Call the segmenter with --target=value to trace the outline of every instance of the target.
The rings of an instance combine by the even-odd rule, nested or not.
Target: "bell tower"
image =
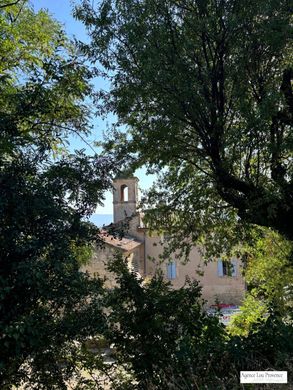
[[[113,201],[114,223],[115,223],[124,219],[131,216],[137,212],[138,200],[138,184],[139,178],[132,176],[134,177],[121,178],[123,177],[114,179],[113,184],[114,189],[113,190]]]

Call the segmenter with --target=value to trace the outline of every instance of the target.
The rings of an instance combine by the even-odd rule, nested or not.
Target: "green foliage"
[[[92,225],[81,220],[95,209],[97,198],[101,200],[103,191],[108,186],[104,170],[101,163],[97,158],[87,159],[87,176],[83,175],[83,165],[79,160],[82,155],[72,156],[53,164],[50,158],[43,155],[41,160],[34,155],[31,159],[21,154],[9,161],[1,160],[1,183],[0,222],[1,272],[0,276],[1,290],[0,302],[1,322],[0,382],[3,389],[19,384],[23,380],[30,383],[31,388],[66,388],[64,380],[70,378],[75,368],[76,343],[97,332],[98,328],[103,326],[102,283],[99,279],[89,279],[87,275],[79,271],[81,256],[84,260],[88,255],[89,242],[97,242],[97,229]],[[60,361],[65,362],[64,366],[60,365]]]
[[[264,322],[267,320],[268,307],[266,303],[257,298],[253,295],[251,293],[247,293],[245,297],[244,301],[240,308],[241,312],[231,318],[231,322],[228,326],[228,331],[231,335],[236,336],[248,336],[252,332],[256,325],[256,324]]]
[[[9,157],[15,147],[23,146],[32,148],[33,144],[41,150],[50,148],[57,152],[66,142],[66,136],[70,133],[86,134],[89,130],[88,122],[89,111],[83,101],[90,92],[91,88],[89,83],[90,75],[81,60],[77,58],[76,51],[62,30],[61,26],[44,11],[34,14],[30,6],[20,4],[0,10],[0,25],[1,31],[0,46],[5,52],[0,58],[0,69],[1,81],[0,85],[1,121],[1,149],[3,154],[7,151]]]
[[[263,237],[258,240],[253,248],[244,248],[247,252],[247,266],[245,275],[249,290],[252,294],[265,301],[269,305],[276,306],[281,313],[286,313],[290,304],[292,307],[292,301],[286,299],[286,290],[292,289],[293,269],[290,263],[290,256],[292,252],[292,243],[287,241],[275,232],[265,230]]]
[[[8,72],[12,75],[15,70],[29,71],[36,65],[41,66],[43,61],[55,54],[55,49],[57,44],[64,45],[67,39],[58,23],[50,17],[48,13],[42,10],[35,14],[31,7],[24,0],[25,5],[22,9],[22,4],[17,4],[5,7],[1,9],[0,25],[1,31],[1,38],[0,54],[1,58],[0,73]],[[4,2],[8,4],[12,2]]]
[[[227,350],[229,357],[238,370],[283,370],[288,371],[289,378],[293,373],[293,362],[292,358],[293,354],[293,330],[292,325],[284,322],[277,311],[268,309],[268,317],[265,322],[261,321],[253,324],[247,337],[239,336],[231,337]]]
[[[129,272],[127,265],[118,255],[109,266],[109,270],[115,274],[117,286],[107,293],[106,305],[108,313],[106,338],[115,345],[115,358],[132,376],[132,389],[169,389],[170,382],[178,388],[194,381],[205,381],[213,383],[212,367],[220,353],[225,341],[224,330],[215,317],[210,317],[203,311],[203,302],[200,297],[201,289],[197,282],[186,281],[185,287],[174,290],[169,282],[164,281],[163,276],[159,273],[145,284],[142,279],[138,279],[135,273]]]
[[[72,252],[74,253],[76,258],[77,258],[78,262],[80,265],[84,265],[88,264],[91,259],[92,256],[95,249],[93,245],[89,244],[85,244],[84,246],[76,245],[76,242],[73,241],[71,245]]]
[[[103,289],[103,282],[79,271],[80,264],[88,260],[93,242],[99,245],[96,228],[86,220],[110,186],[110,173],[115,171],[111,159],[97,156],[87,157],[82,150],[70,156],[64,148],[69,133],[87,134],[89,113],[82,100],[90,93],[89,73],[58,24],[43,11],[35,14],[26,3],[18,2],[14,5],[0,8],[0,269],[0,386],[5,390],[25,383],[30,389],[66,389],[70,380],[76,389],[103,389],[95,375],[113,375],[99,354],[94,354],[85,347],[91,336],[102,337],[115,345],[115,356],[118,367],[113,378],[113,389],[238,388],[239,369],[290,369],[292,350],[292,329],[278,312],[282,301],[271,284],[265,282],[262,256],[272,256],[272,272],[286,265],[277,251],[264,242],[256,249],[261,252],[258,278],[250,278],[261,287],[262,294],[276,304],[265,321],[252,324],[246,336],[229,337],[217,320],[204,312],[198,284],[189,280],[182,289],[175,290],[158,274],[146,284],[130,272],[122,260],[116,257],[109,270],[116,274],[117,286],[109,291]],[[273,2],[248,5],[234,10],[194,2],[177,2],[170,4],[164,1],[135,3],[120,0],[111,11],[111,1],[101,2],[101,15],[96,20],[87,1],[78,12],[90,27],[93,21],[105,35],[95,34],[102,64],[106,70],[113,70],[113,94],[106,101],[105,110],[116,109],[121,121],[131,126],[132,138],[123,144],[123,135],[117,136],[119,156],[125,144],[134,166],[146,162],[159,168],[169,165],[164,180],[178,179],[178,202],[164,193],[162,208],[176,228],[190,211],[190,219],[185,221],[187,230],[198,216],[201,228],[195,232],[194,241],[203,233],[202,244],[209,230],[201,233],[206,221],[201,207],[208,197],[209,226],[213,230],[222,222],[219,233],[224,238],[238,229],[234,210],[227,207],[227,196],[238,196],[246,185],[235,191],[233,175],[239,175],[241,184],[246,175],[261,196],[257,206],[268,200],[270,207],[269,223],[279,216],[278,201],[282,200],[287,208],[287,188],[278,172],[278,159],[285,165],[290,143],[287,131],[286,103],[277,86],[282,77],[283,63],[288,66],[287,45],[284,39],[288,31],[286,8],[282,1],[270,22],[258,17],[262,6],[266,15],[275,10]],[[214,141],[224,115],[220,106],[215,111],[213,89],[219,64],[213,53],[219,49],[226,20],[229,32],[227,66],[232,75],[227,84],[227,91],[237,90],[236,95],[230,94],[226,102],[231,101],[228,118],[234,113],[237,120],[225,128],[224,136],[219,132],[223,165],[217,165],[212,152],[208,153],[206,141]],[[272,168],[272,181],[268,183],[263,161],[275,153],[276,138],[267,146],[266,126],[271,116],[270,108],[277,105],[285,117],[276,119],[283,130],[281,152],[277,147]],[[198,69],[191,60],[190,53],[200,54],[198,32],[203,33],[206,45],[216,40],[219,44],[210,47],[206,60],[204,51],[198,58],[207,61],[200,80]],[[261,92],[255,66],[264,78],[264,97],[260,105],[255,104],[252,91],[245,88],[255,79],[256,93]],[[125,34],[126,42],[133,51],[118,45],[118,52],[108,50],[117,32]],[[203,114],[203,135],[198,133],[198,112]],[[224,187],[226,167],[233,187]],[[235,30],[240,22],[245,31],[235,37]],[[251,222],[251,210],[245,210],[243,218]],[[196,143],[186,146],[182,156],[182,145],[191,139]],[[178,52],[174,57],[173,32]],[[256,143],[250,134],[261,134]],[[135,68],[132,53],[139,58]],[[281,287],[281,278],[276,277],[276,286]],[[192,8],[187,12],[181,8],[184,4]],[[246,73],[247,67],[251,73],[251,81]],[[288,167],[284,180],[291,174]],[[273,50],[276,58],[269,60]],[[248,195],[249,203],[256,199]]]
[[[243,304],[241,308],[241,313],[234,318],[229,326],[229,332],[234,335],[246,335],[250,334],[257,323],[262,323],[266,321],[270,310],[276,311],[281,320],[292,325],[292,309],[293,305],[292,292],[293,269],[289,259],[292,252],[292,244],[284,239],[277,233],[264,229],[261,236],[255,241],[254,246],[243,245],[242,251],[245,255],[246,261],[245,277],[248,290]]]
[[[86,221],[88,217],[102,201],[104,191],[110,187],[111,161],[97,156],[87,157],[82,150],[71,155],[63,149],[69,133],[86,134],[89,130],[88,121],[88,111],[83,102],[89,91],[89,75],[81,61],[77,61],[73,48],[57,23],[44,10],[36,14],[22,1],[14,5],[0,8],[0,223],[0,389],[9,389],[24,383],[31,389],[67,389],[66,381],[71,378],[82,361],[80,345],[88,336],[96,333],[99,327],[103,327],[104,315],[102,308],[102,281],[91,279],[79,270],[81,261],[89,257],[92,243],[100,244],[95,226]]]
[[[108,371],[109,379],[113,389],[148,389],[182,389],[241,389],[239,378],[240,370],[288,370],[289,377],[293,372],[292,354],[293,350],[292,326],[283,321],[277,310],[268,309],[266,321],[251,321],[245,328],[248,332],[232,336],[218,321],[217,317],[210,317],[205,313],[198,283],[187,280],[185,286],[177,290],[172,289],[169,282],[164,281],[160,272],[147,282],[138,278],[136,274],[129,271],[127,262],[117,254],[109,265],[109,269],[116,277],[117,286],[106,292],[104,301],[107,315],[106,324],[103,334],[113,347],[114,365]]]
[[[134,2],[130,0],[105,0],[96,5],[88,0],[82,0],[74,13],[88,29],[91,40],[82,46],[85,54],[100,67],[96,72],[110,80],[109,92],[101,91],[96,94],[99,113],[114,112],[118,117],[117,123],[105,143],[106,150],[122,163],[133,168],[146,164],[150,172],[160,173],[160,177],[150,194],[149,201],[157,211],[149,214],[149,224],[181,235],[176,243],[186,243],[183,236],[211,248],[210,255],[224,251],[246,238],[246,223],[270,227],[292,239],[292,151],[292,44],[292,11],[287,0],[265,0],[255,1],[233,0],[226,1],[208,0],[201,1],[189,0],[170,1],[162,0]]]

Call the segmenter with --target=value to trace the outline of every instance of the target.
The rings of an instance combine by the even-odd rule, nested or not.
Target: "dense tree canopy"
[[[65,380],[70,378],[76,366],[79,342],[89,335],[95,333],[104,320],[100,307],[101,283],[100,279],[90,280],[87,275],[79,271],[80,264],[91,252],[91,243],[97,240],[97,229],[85,220],[95,209],[97,203],[102,201],[104,190],[110,186],[111,165],[107,159],[96,156],[88,157],[82,150],[70,155],[64,147],[69,133],[85,134],[89,131],[88,121],[89,113],[83,102],[90,90],[88,73],[82,62],[78,61],[73,47],[64,34],[59,24],[43,11],[36,13],[23,1],[0,8],[0,244],[0,389],[9,389],[24,382],[32,389],[51,388],[66,389]]]
[[[268,316],[268,312],[275,312],[281,318],[283,322],[289,324],[292,322],[293,290],[293,269],[289,259],[292,252],[292,242],[286,241],[277,233],[264,228],[263,236],[254,241],[253,245],[243,244],[241,253],[245,254],[245,279],[247,288],[244,300],[241,306],[241,313],[235,317],[229,327],[231,333],[246,335],[253,331],[253,327],[258,323],[265,322]]]
[[[118,256],[108,268],[116,274],[117,286],[110,291],[103,289],[103,282],[80,271],[80,264],[90,256],[93,241],[99,245],[96,228],[86,220],[103,198],[104,189],[110,188],[110,174],[115,170],[110,157],[88,156],[81,150],[71,154],[65,148],[69,134],[87,135],[89,112],[84,100],[91,92],[89,72],[58,24],[44,10],[35,14],[26,1],[0,1],[0,346],[0,388],[7,390],[24,384],[29,389],[66,389],[70,386],[77,389],[104,389],[96,376],[101,372],[111,378],[112,371],[99,354],[95,355],[84,347],[89,336],[99,334],[115,344],[115,357],[118,364],[113,389],[174,388],[239,386],[239,369],[292,369],[290,358],[292,354],[292,329],[273,313],[246,338],[237,337],[229,339],[222,326],[203,311],[198,283],[192,281],[176,291],[158,275],[148,282],[138,279]],[[165,214],[162,224],[180,226],[197,240],[201,231],[212,231],[226,239],[239,228],[235,212],[248,221],[276,227],[289,237],[290,228],[281,229],[275,222],[285,210],[290,214],[290,169],[287,163],[290,149],[290,136],[288,132],[290,93],[288,82],[290,75],[287,52],[288,16],[284,2],[255,3],[235,1],[120,1],[102,1],[100,14],[95,14],[88,1],[77,12],[93,31],[93,43],[87,47],[94,60],[98,59],[113,81],[111,95],[105,94],[101,110],[113,110],[130,130],[130,137],[118,133],[113,145],[119,158],[126,152],[123,163],[135,166],[145,163],[159,170],[163,167],[162,192],[159,188],[150,195]],[[258,284],[271,296],[271,286],[262,282],[262,273],[268,269],[260,264]],[[275,255],[275,268],[288,265]],[[285,287],[277,277],[275,285]],[[122,382],[121,368],[127,374]],[[258,51],[262,57],[251,56]],[[267,22],[271,13],[273,23]],[[217,233],[220,220],[223,224]]]
[[[161,177],[153,191],[151,202],[160,212],[155,224],[164,223],[169,230],[179,225],[181,231],[186,227],[185,233],[192,232],[196,240],[203,233],[215,238],[219,226],[224,226],[220,233],[225,238],[241,229],[238,222],[272,227],[291,240],[293,236],[292,181],[292,126],[293,98],[291,82],[293,77],[292,62],[292,9],[288,0],[249,1],[245,0],[158,0],[151,1],[105,0],[97,4],[84,0],[76,10],[76,16],[86,24],[91,40],[82,47],[90,59],[98,64],[96,72],[108,77],[111,83],[110,90],[97,92],[97,102],[100,113],[112,111],[118,116],[117,124],[105,147],[124,162],[136,167],[145,164],[152,170],[161,173]],[[118,126],[126,125],[127,133]]]
[[[272,307],[263,321],[254,321],[253,325],[242,322],[234,324],[235,336],[228,335],[223,325],[218,322],[217,317],[209,316],[203,308],[204,303],[200,296],[201,288],[196,281],[187,280],[184,286],[175,290],[169,281],[164,280],[162,273],[158,273],[148,280],[139,279],[136,273],[130,271],[122,259],[118,254],[109,264],[109,269],[116,277],[117,285],[105,294],[105,303],[107,310],[107,324],[104,335],[109,342],[115,345],[113,353],[117,364],[117,373],[109,371],[109,377],[111,381],[111,388],[119,390],[125,389],[130,390],[153,389],[163,390],[180,389],[184,390],[197,389],[240,389],[239,376],[241,370],[288,370],[288,377],[292,371],[292,327],[289,321],[286,323],[281,320],[279,315]],[[250,329],[243,337],[243,329]]]

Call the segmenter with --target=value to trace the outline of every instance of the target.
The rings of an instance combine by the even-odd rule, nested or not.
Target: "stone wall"
[[[175,289],[183,286],[187,276],[191,279],[198,280],[203,287],[202,292],[203,298],[207,301],[209,305],[214,304],[216,300],[221,303],[232,304],[236,305],[240,304],[244,296],[245,288],[245,283],[243,277],[242,278],[241,262],[237,260],[237,272],[236,276],[218,276],[217,261],[210,262],[206,265],[203,260],[201,255],[198,249],[195,246],[191,251],[190,256],[190,260],[185,264],[175,259],[175,254],[170,256],[170,261],[176,261],[176,278],[170,281]],[[160,237],[155,236],[151,237],[147,236],[145,242],[147,258],[146,274],[150,276],[153,275],[156,269],[160,268],[167,279],[167,261],[163,262],[158,261],[159,257],[163,250]],[[203,273],[203,277],[198,273],[199,269]],[[155,261],[149,259],[154,257]]]
[[[178,260],[176,260],[176,278],[170,281],[175,289],[183,286],[187,276],[191,279],[199,280],[202,287],[203,298],[211,305],[218,301],[221,303],[232,304],[236,305],[240,304],[243,298],[245,290],[245,284],[241,272],[241,263],[237,262],[237,273],[235,277],[218,275],[217,262],[211,262],[205,265],[200,253],[195,246],[190,253],[190,260],[187,264],[183,264]],[[161,269],[166,279],[168,279],[167,270],[167,262],[160,262],[159,257],[162,253],[163,249],[160,243],[160,237],[156,236],[150,236],[146,234],[144,243],[131,251],[120,251],[127,260],[130,268],[134,268],[141,276],[148,277],[152,277],[157,269]],[[116,248],[106,243],[103,249],[98,248],[93,255],[91,262],[81,270],[86,271],[93,276],[107,277],[106,286],[111,287],[115,286],[115,277],[107,271],[106,266],[117,250]],[[137,238],[143,239],[145,232],[137,232]],[[131,230],[135,228],[137,221],[133,221],[135,225],[131,226]],[[204,273],[203,276],[199,275],[198,271],[199,269]],[[175,254],[174,256],[169,259],[175,261]]]

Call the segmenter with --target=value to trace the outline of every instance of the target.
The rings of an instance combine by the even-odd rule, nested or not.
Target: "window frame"
[[[222,260],[220,257],[217,262],[217,265],[218,277],[230,277],[235,278],[238,276],[237,261],[236,259],[232,259],[231,261],[226,260]]]

